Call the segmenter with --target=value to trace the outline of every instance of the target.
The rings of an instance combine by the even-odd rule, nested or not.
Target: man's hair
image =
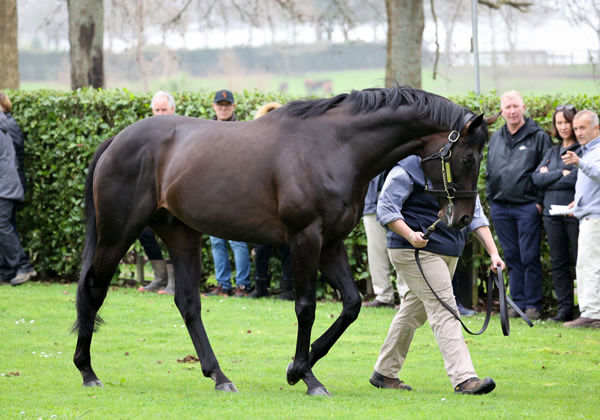
[[[505,98],[514,99],[518,99],[523,105],[524,103],[523,98],[519,92],[515,90],[511,90],[502,94],[500,100],[501,98],[501,103]]]
[[[590,122],[592,127],[597,126],[600,124],[598,115],[594,112],[590,110],[584,109],[575,114],[574,120],[577,119],[584,117],[587,117]]]
[[[163,97],[163,96],[167,98],[169,106],[174,109],[175,109],[175,101],[171,93],[164,91],[160,90],[156,92],[151,101],[151,107],[154,107],[154,103],[158,98]]]
[[[12,112],[12,104],[10,100],[6,94],[2,91],[0,91],[0,110],[6,113]]]

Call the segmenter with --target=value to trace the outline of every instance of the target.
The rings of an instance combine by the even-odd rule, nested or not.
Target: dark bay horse
[[[260,244],[288,244],[291,250],[298,331],[295,355],[287,370],[287,380],[292,385],[303,379],[310,395],[330,395],[312,372],[312,366],[327,353],[335,342],[359,314],[361,299],[348,262],[343,240],[359,222],[369,180],[410,154],[432,155],[449,143],[449,138],[456,139],[450,158],[454,190],[475,191],[483,145],[488,137],[486,120],[444,98],[419,90],[397,87],[356,91],[326,99],[293,102],[251,122],[226,123],[179,116],[156,116],[136,122],[99,146],[90,165],[86,186],[87,231],[77,295],[77,342],[74,360],[82,375],[84,386],[102,386],[91,365],[90,347],[95,326],[100,321],[98,314],[119,261],[147,224],[165,241],[175,269],[175,302],[184,320],[199,358],[204,376],[213,378],[217,390],[237,391],[236,387],[223,373],[210,345],[201,317],[201,304],[198,290],[201,266],[199,247],[200,232],[220,237]],[[340,292],[343,305],[340,315],[326,332],[311,344],[311,331],[315,317],[317,276],[319,269],[331,285]],[[471,221],[475,201],[474,194],[456,194],[451,211],[444,196],[440,198],[440,214],[452,227],[461,228]],[[422,165],[435,190],[444,189],[439,160],[432,159]]]

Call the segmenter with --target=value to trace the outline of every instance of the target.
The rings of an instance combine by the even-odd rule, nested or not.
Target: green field
[[[0,418],[46,419],[61,418],[185,419],[189,418],[260,419],[304,419],[341,418],[345,419],[424,418],[502,418],[587,419],[598,418],[598,385],[600,381],[600,330],[568,330],[556,323],[537,321],[533,328],[512,319],[510,337],[502,337],[498,316],[494,316],[489,330],[482,336],[466,338],[478,375],[493,377],[497,383],[496,391],[484,396],[455,395],[444,371],[443,362],[428,325],[417,331],[401,377],[415,389],[411,393],[376,389],[367,382],[394,312],[388,308],[366,308],[333,348],[314,368],[315,373],[334,396],[330,398],[306,396],[304,383],[292,387],[285,381],[285,370],[295,349],[296,323],[292,302],[211,297],[203,299],[202,316],[222,369],[241,391],[237,394],[214,392],[214,383],[203,376],[198,363],[181,363],[177,360],[194,353],[190,339],[171,297],[137,292],[127,288],[111,288],[101,313],[106,322],[94,337],[92,348],[93,367],[105,386],[101,388],[81,388],[81,375],[71,361],[77,337],[69,332],[74,319],[75,285],[31,282],[18,287],[0,286]],[[319,302],[313,332],[314,339],[331,324],[342,308],[338,302]],[[481,315],[466,321],[470,328],[478,328],[484,319]]]
[[[271,74],[258,74],[252,75],[232,74],[219,77],[203,78],[195,78],[182,74],[165,79],[157,79],[151,82],[150,90],[166,89],[172,91],[203,91],[212,92],[223,87],[236,91],[256,89],[271,92],[278,91],[282,83],[287,83],[287,92],[295,96],[305,96],[309,94],[304,85],[305,80],[331,80],[334,94],[346,92],[351,90],[383,86],[385,81],[385,69],[368,69],[309,73],[301,75],[280,76]],[[481,91],[484,93],[493,91],[500,92],[514,88],[524,94],[550,94],[554,93],[575,94],[598,94],[600,90],[600,75],[594,76],[594,69],[590,66],[555,66],[542,68],[499,68],[481,67]],[[423,71],[423,89],[447,96],[464,94],[475,89],[474,72],[473,67],[454,67],[440,70],[434,81],[431,69]],[[69,89],[57,82],[23,82],[22,87],[26,89],[43,88],[56,88]],[[113,81],[106,87],[110,88],[125,87],[134,91],[142,91],[140,82]],[[325,95],[324,91],[318,90],[313,93],[319,96]]]

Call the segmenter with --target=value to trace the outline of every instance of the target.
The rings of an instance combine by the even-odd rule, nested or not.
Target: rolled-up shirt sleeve
[[[489,226],[489,222],[483,211],[480,200],[478,194],[476,198],[475,208],[474,212],[473,219],[469,226],[469,231],[473,231],[478,228],[482,226]]]
[[[377,208],[377,218],[384,227],[389,223],[399,219],[405,220],[401,212],[404,203],[412,193],[414,188],[412,179],[404,169],[399,166],[395,166],[390,172],[386,179],[379,197]]]

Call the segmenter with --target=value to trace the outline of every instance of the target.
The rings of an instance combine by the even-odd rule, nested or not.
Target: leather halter
[[[421,164],[431,160],[440,159],[441,163],[441,171],[442,175],[443,189],[432,189],[428,187],[429,182],[427,177],[425,174],[425,191],[437,197],[443,197],[447,199],[449,208],[453,207],[453,199],[457,197],[475,198],[478,193],[477,189],[473,190],[458,190],[458,184],[453,182],[450,159],[452,154],[452,147],[456,144],[460,137],[460,133],[454,129],[448,136],[448,142],[436,153],[422,159]]]

